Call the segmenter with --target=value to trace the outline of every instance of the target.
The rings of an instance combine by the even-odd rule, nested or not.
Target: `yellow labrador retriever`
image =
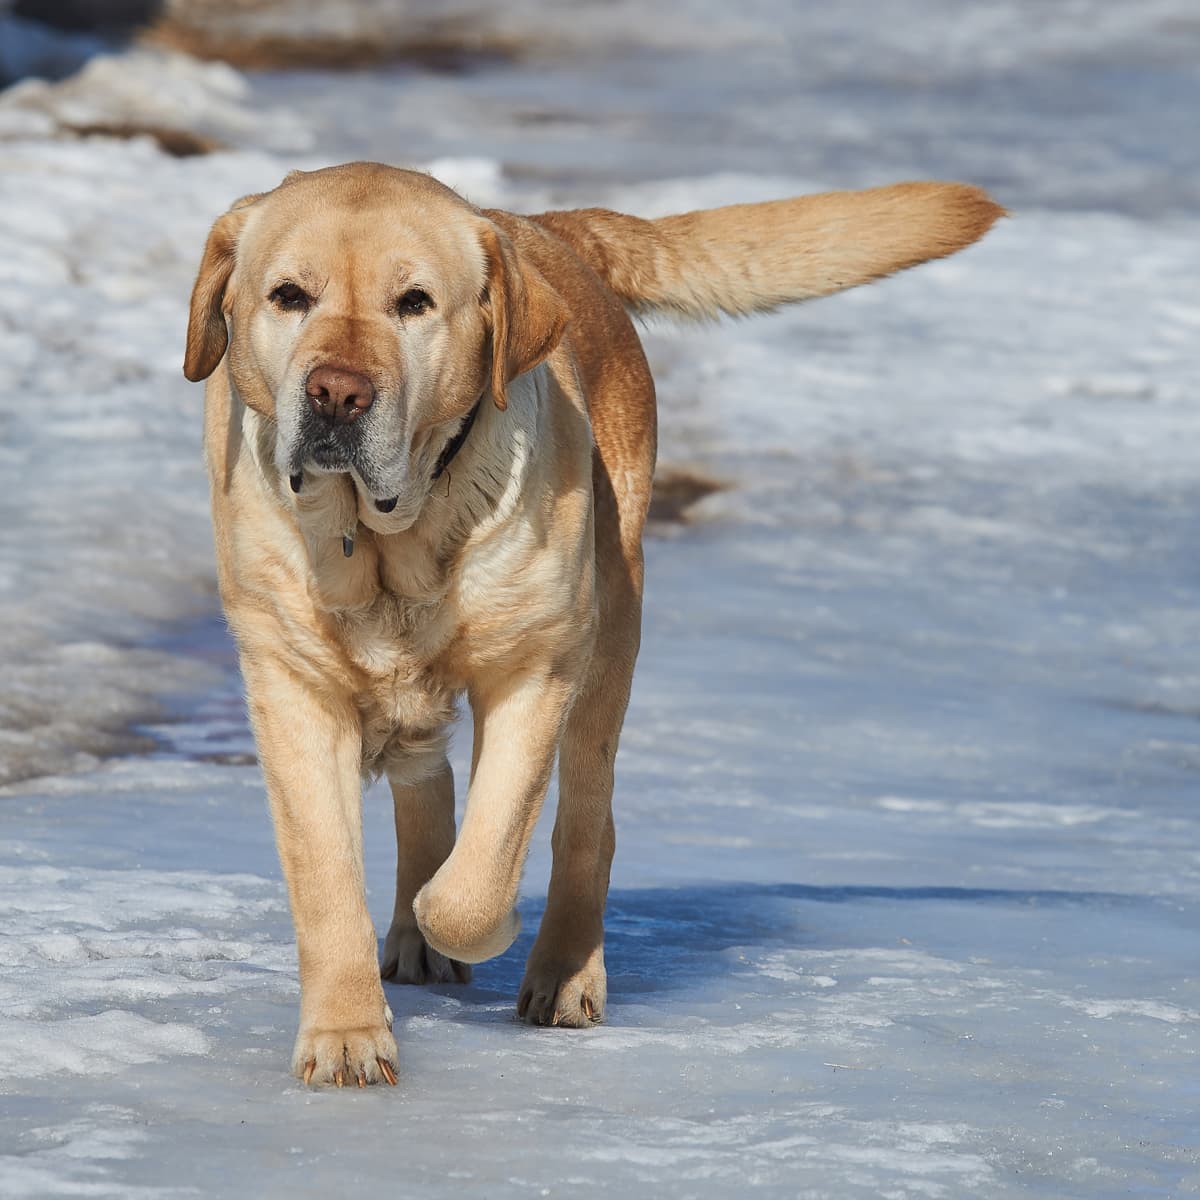
[[[639,644],[643,533],[657,448],[654,385],[628,312],[663,310],[691,317],[744,314],[836,292],[962,248],[981,236],[1002,211],[975,187],[925,182],[703,211],[649,221],[595,208],[525,217],[478,209],[425,174],[360,163],[289,176],[274,191],[241,199],[212,226],[192,296],[184,373],[208,381],[205,427],[221,594],[237,642],[298,940],[302,1009],[292,1068],[307,1084],[396,1082],[397,1050],[380,978],[412,983],[468,979],[468,965],[505,951],[519,930],[514,908],[523,863],[557,755],[561,779],[548,901],[516,1003],[521,1018],[540,1025],[587,1026],[604,1016],[603,918],[613,849],[613,766]],[[395,909],[380,968],[364,891],[360,778],[385,773],[394,797],[398,855]],[[464,692],[474,715],[474,742],[465,816],[457,836],[446,736]]]

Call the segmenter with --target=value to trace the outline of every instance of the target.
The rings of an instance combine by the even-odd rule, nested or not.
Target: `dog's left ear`
[[[558,344],[566,327],[568,316],[565,303],[532,263],[522,256],[505,233],[490,223],[483,230],[483,246],[487,261],[487,279],[484,305],[490,311],[492,342],[491,389],[495,405],[502,410],[507,407],[507,387],[512,381],[544,360]]]
[[[238,200],[231,209],[215,222],[208,237],[191,298],[183,371],[187,379],[194,382],[207,378],[215,369],[227,349],[228,337],[224,311],[226,289],[236,263],[238,238],[245,223],[250,207],[261,195],[249,195]]]

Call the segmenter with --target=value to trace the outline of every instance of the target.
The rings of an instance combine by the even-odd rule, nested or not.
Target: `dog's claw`
[[[357,1085],[360,1089],[366,1087],[366,1081],[365,1070],[360,1066],[357,1077]]]
[[[338,1068],[334,1074],[334,1082],[337,1087],[340,1088],[344,1087],[344,1071],[342,1068]]]
[[[589,1021],[596,1022],[596,1016],[594,1007],[590,998],[585,995],[580,1000],[582,1010]]]
[[[310,1058],[307,1062],[304,1070],[303,1081],[306,1085],[310,1085],[317,1063],[315,1058]]]
[[[389,1085],[393,1087],[397,1085],[397,1077],[390,1063],[382,1057],[378,1057],[377,1062],[381,1072]]]

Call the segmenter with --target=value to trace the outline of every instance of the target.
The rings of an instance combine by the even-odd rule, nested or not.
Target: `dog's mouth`
[[[315,416],[311,409],[305,408],[300,419],[292,455],[296,467],[310,466],[320,470],[336,472],[350,469],[361,455],[363,436],[363,423],[358,420],[335,424]]]
[[[338,473],[347,471],[356,465],[355,456],[342,447],[335,444],[320,443],[310,448],[305,458],[305,465],[323,471]]]
[[[339,432],[325,433],[301,441],[288,460],[286,469],[290,490],[298,496],[315,485],[315,477],[337,475],[348,477],[357,499],[356,506],[365,505],[382,516],[393,514],[403,497],[402,492],[392,492],[387,483],[379,479],[375,464],[370,463],[358,438]],[[348,531],[343,540],[346,556],[353,553],[353,535]],[[401,528],[389,526],[379,528],[383,532],[393,532]]]
[[[378,438],[362,419],[331,426],[307,413],[301,419],[298,440],[287,462],[287,472],[291,490],[299,495],[304,487],[305,472],[350,475],[360,499],[384,517],[392,514],[403,500],[411,518],[400,526],[390,522],[383,532],[395,531],[411,524],[433,483],[443,476],[469,436],[482,403],[478,401],[460,420],[448,438],[434,445],[438,455],[432,463],[428,461],[431,451],[428,446],[417,446],[416,457],[422,464],[416,475],[402,469],[383,469],[371,452],[379,449]],[[419,497],[409,494],[419,475],[427,481]],[[399,482],[402,490],[394,490]]]
[[[377,486],[377,465],[370,460],[368,438],[364,436],[362,420],[332,426],[307,414],[300,425],[300,434],[291,456],[289,466],[289,481],[293,491],[298,494],[301,490],[305,471],[338,474],[352,474],[371,498],[384,496],[375,500],[381,512],[392,511],[399,496],[388,497],[387,486]]]
[[[391,513],[398,505],[400,494],[379,496],[379,492],[385,490],[373,485],[355,456],[348,454],[341,448],[318,445],[293,459],[288,475],[290,487],[293,493],[300,494],[304,487],[305,471],[312,471],[322,474],[349,474],[357,491],[366,493],[377,511],[383,514]]]

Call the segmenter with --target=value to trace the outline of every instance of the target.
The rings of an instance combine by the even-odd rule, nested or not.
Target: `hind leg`
[[[518,993],[518,1015],[531,1024],[582,1027],[602,1020],[606,1001],[603,919],[615,842],[612,802],[614,761],[629,694],[639,637],[641,597],[633,596],[622,607],[621,626],[602,617],[601,636],[584,688],[572,708],[561,742],[559,764],[559,804],[552,838],[553,864],[546,909]]]
[[[385,943],[380,972],[382,977],[393,982],[417,984],[470,981],[471,966],[447,957],[428,946],[417,925],[412,903],[417,893],[448,857],[455,843],[454,784],[450,762],[443,760],[434,776],[415,785],[391,781],[397,841],[397,868],[394,916]]]

